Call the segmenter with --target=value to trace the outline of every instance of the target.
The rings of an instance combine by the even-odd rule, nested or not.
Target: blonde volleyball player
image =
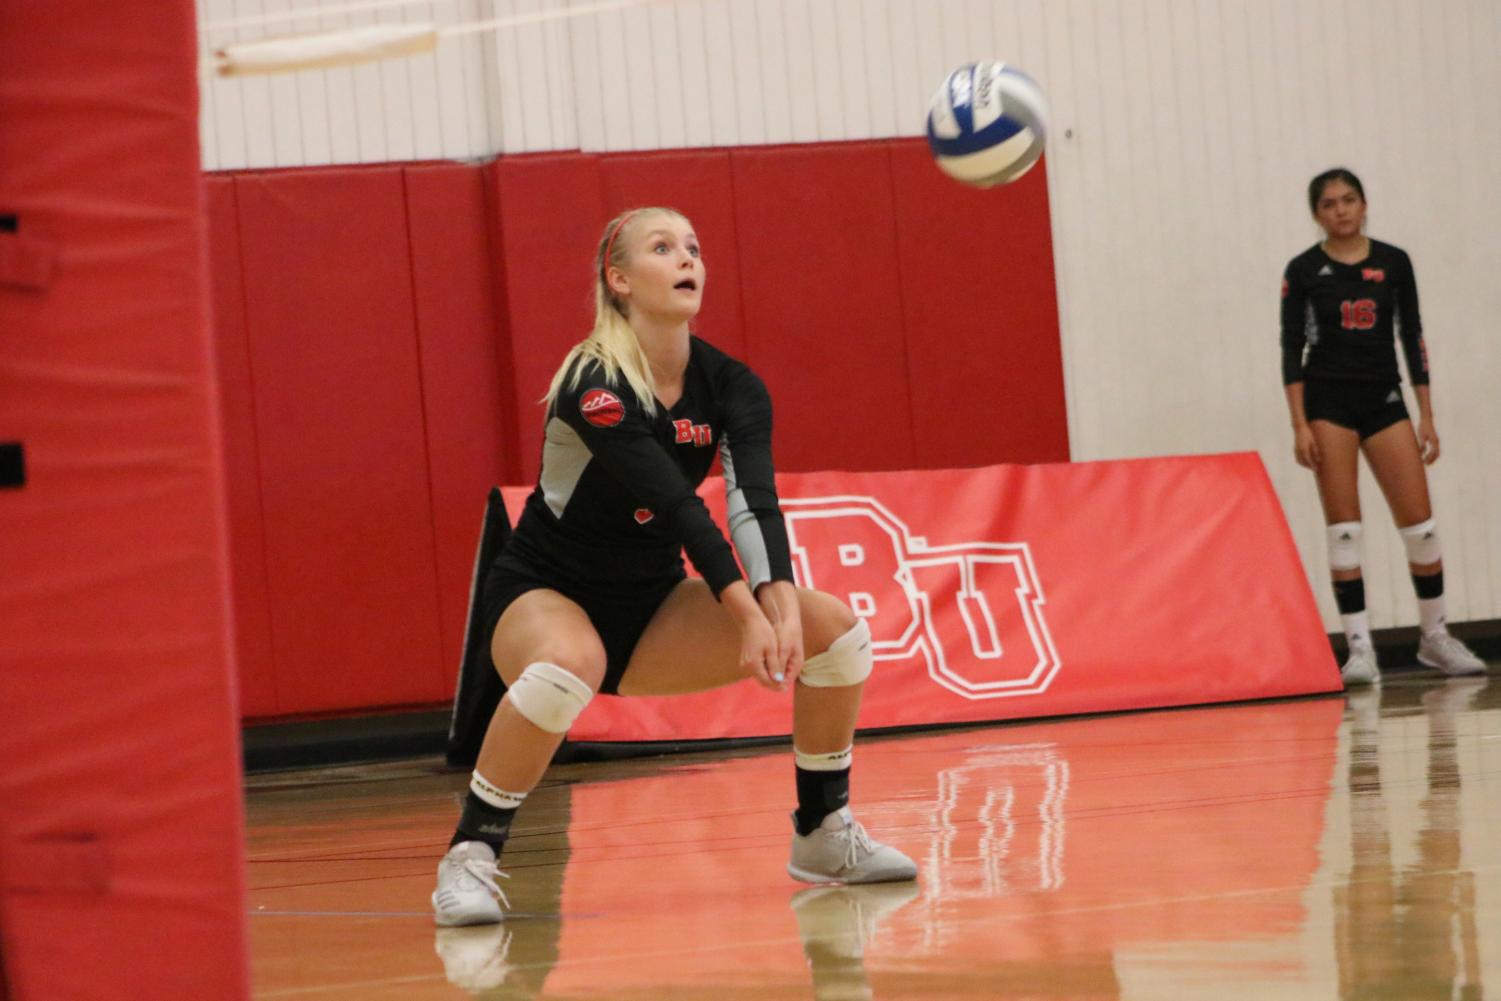
[[[1294,431],[1296,461],[1315,472],[1328,528],[1329,562],[1350,654],[1340,673],[1347,686],[1379,681],[1379,671],[1367,621],[1361,562],[1361,517],[1357,487],[1357,462],[1362,451],[1387,500],[1405,546],[1418,599],[1421,633],[1418,661],[1452,675],[1483,673],[1485,664],[1448,632],[1445,624],[1443,566],[1424,466],[1438,459],[1441,449],[1433,417],[1428,365],[1412,264],[1404,250],[1364,236],[1366,204],[1362,183],[1351,171],[1339,167],[1316,176],[1308,187],[1309,208],[1327,238],[1291,260],[1284,274],[1281,316],[1283,378]],[[1398,332],[1421,415],[1416,432],[1402,400],[1393,331]]]
[[[762,381],[746,366],[692,335],[688,324],[700,309],[707,272],[690,221],[671,209],[643,208],[624,213],[605,227],[595,260],[596,320],[593,332],[567,355],[548,389],[542,469],[514,533],[488,573],[481,599],[493,637],[492,658],[508,689],[490,723],[451,846],[440,863],[432,901],[439,926],[478,924],[503,920],[497,861],[515,815],[577,716],[596,694],[667,695],[700,691],[750,678],[773,691],[791,691],[797,803],[788,873],[807,882],[864,883],[915,879],[917,866],[901,852],[872,840],[847,807],[852,746],[862,689],[873,665],[869,629],[838,598],[794,586],[788,544],[776,494],[771,451],[771,402]],[[695,493],[718,453],[723,458],[733,550]],[[686,579],[682,559],[684,549],[704,579]]]

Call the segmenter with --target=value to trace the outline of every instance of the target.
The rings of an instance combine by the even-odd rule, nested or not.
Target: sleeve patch
[[[617,396],[607,390],[595,388],[588,391],[580,399],[579,406],[582,417],[591,425],[602,428],[609,428],[620,424],[624,417],[625,411],[623,404]]]

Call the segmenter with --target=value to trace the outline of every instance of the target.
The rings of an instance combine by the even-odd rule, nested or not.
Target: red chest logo
[[[580,411],[585,420],[593,426],[604,428],[614,427],[622,421],[624,416],[624,408],[620,399],[609,391],[602,389],[592,389],[585,393],[579,403]]]
[[[1384,282],[1385,278],[1385,274],[1384,269],[1370,268],[1365,268],[1362,272],[1362,280],[1379,283]]]
[[[646,508],[638,508],[634,513],[634,519],[639,525],[644,525],[654,519],[654,512]]]
[[[691,420],[685,419],[672,421],[675,433],[675,444],[692,444],[698,447],[705,447],[711,445],[713,436],[711,426],[706,424],[696,426]]]

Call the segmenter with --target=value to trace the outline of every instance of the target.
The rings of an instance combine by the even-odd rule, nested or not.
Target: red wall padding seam
[[[211,234],[210,248],[215,322],[215,346],[226,481],[232,589],[241,710],[248,718],[275,714],[278,704],[276,686],[254,398],[238,209],[233,178],[212,176],[206,182],[206,200]]]
[[[482,504],[475,504],[502,469],[503,439],[509,429],[503,410],[495,340],[496,316],[487,262],[490,256],[483,180],[478,171],[462,165],[406,166],[404,175],[421,382],[442,639],[439,691],[446,695],[461,654],[471,568]]]
[[[281,711],[327,710],[372,699],[388,704],[437,699],[443,686],[433,527],[404,191],[399,170],[256,175],[237,179],[245,271],[277,692]]]

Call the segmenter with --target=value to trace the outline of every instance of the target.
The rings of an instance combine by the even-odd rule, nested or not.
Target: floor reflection
[[[1501,683],[1396,674],[1380,689],[1329,697],[918,734],[865,742],[856,754],[855,811],[872,832],[920,860],[918,884],[805,888],[785,877],[793,767],[781,749],[558,767],[528,801],[504,860],[514,917],[491,928],[434,930],[425,902],[463,776],[413,764],[259,783],[250,791],[250,890],[257,998],[554,1001],[876,1001],[998,999],[1474,999],[1501,977]]]
[[[1482,999],[1475,873],[1464,866],[1461,805],[1464,786],[1457,751],[1456,720],[1461,711],[1476,708],[1490,686],[1485,678],[1451,679],[1434,687],[1395,685],[1349,693],[1350,741],[1349,767],[1351,859],[1349,883],[1335,886],[1335,943],[1341,999]],[[1428,720],[1423,790],[1417,804],[1416,861],[1399,867],[1394,861],[1390,816],[1399,805],[1388,802],[1382,779],[1382,717],[1418,713]]]
[[[791,905],[811,975],[815,1001],[872,1001],[875,997],[866,967],[866,955],[883,920],[918,897],[921,892],[917,884],[910,882],[847,887],[833,886],[811,887],[793,894]]]

